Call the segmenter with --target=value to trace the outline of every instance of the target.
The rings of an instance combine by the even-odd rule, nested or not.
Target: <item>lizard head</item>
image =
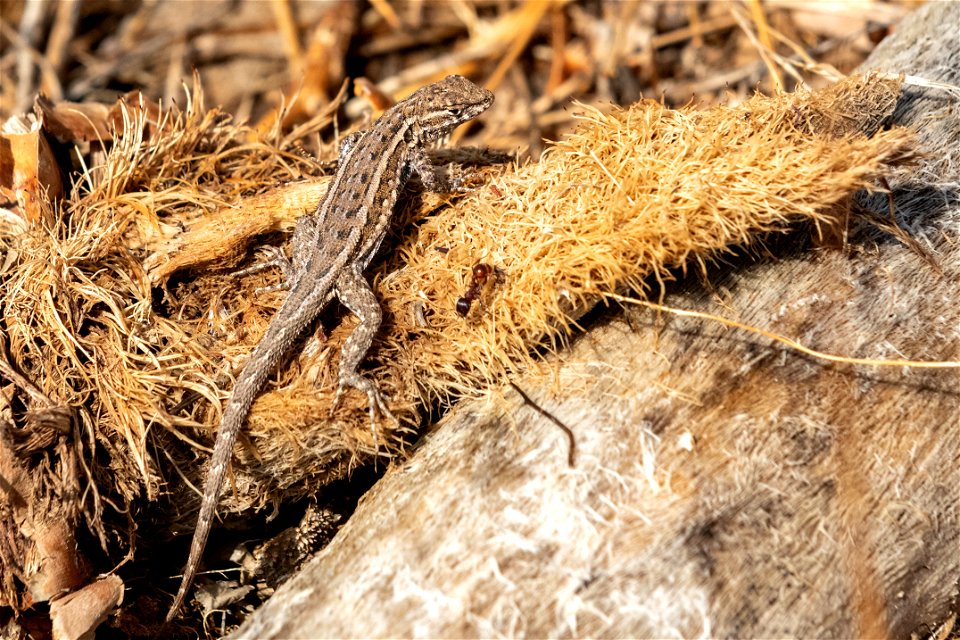
[[[458,75],[451,75],[442,80],[419,89],[400,105],[405,106],[405,115],[413,123],[412,132],[418,142],[425,142],[435,140],[445,135],[464,122],[474,118],[491,106],[494,100],[493,93]]]

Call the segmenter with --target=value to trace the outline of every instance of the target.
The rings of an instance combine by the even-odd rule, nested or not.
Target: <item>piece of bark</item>
[[[53,640],[93,640],[96,636],[95,632],[98,626],[119,606],[123,599],[124,585],[121,579],[115,575],[108,575],[51,603],[50,612]]]
[[[500,402],[462,404],[449,414],[406,463],[392,470],[374,487],[335,540],[239,629],[235,637],[463,637],[528,636],[905,637],[945,618],[956,601],[960,571],[960,376],[955,370],[891,369],[826,363],[720,324],[641,311],[597,323],[554,362],[550,376],[517,381],[531,398],[575,433],[575,467],[568,466],[565,432],[507,388]],[[666,305],[728,316],[790,337],[821,351],[876,359],[960,360],[960,242],[960,178],[953,152],[960,142],[955,98],[930,89],[908,88],[897,112],[897,122],[917,127],[927,155],[912,184],[894,185],[898,220],[935,260],[939,270],[913,249],[869,229],[853,233],[848,251],[812,250],[711,274],[710,290],[691,284],[666,296]],[[960,4],[929,3],[907,18],[867,62],[874,68],[960,85]]]

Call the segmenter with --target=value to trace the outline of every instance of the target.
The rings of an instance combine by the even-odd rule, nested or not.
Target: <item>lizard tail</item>
[[[225,409],[215,443],[203,492],[201,505],[188,558],[177,594],[166,617],[167,622],[172,620],[184,602],[188,591],[194,579],[210,533],[224,479],[238,434],[259,391],[296,336],[296,327],[292,328],[281,323],[272,323],[263,339],[254,350],[238,379],[231,397]]]

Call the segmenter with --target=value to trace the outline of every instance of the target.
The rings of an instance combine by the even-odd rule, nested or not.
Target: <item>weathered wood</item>
[[[568,468],[566,435],[507,388],[500,402],[463,404],[449,415],[410,458],[375,486],[331,544],[242,627],[236,637],[449,637],[536,636],[900,637],[945,617],[955,597],[960,566],[960,375],[954,370],[893,369],[824,363],[758,337],[702,321],[631,310],[592,326],[557,362],[550,376],[518,381],[530,396],[572,429],[576,437],[576,466]],[[928,156],[910,183],[895,186],[900,223],[935,257],[942,273],[915,251],[869,228],[855,233],[848,251],[806,250],[713,274],[709,289],[690,283],[666,297],[665,304],[727,316],[792,337],[820,351],[872,358],[960,360],[960,179],[956,149],[960,147],[960,120],[955,99],[928,89],[908,88],[897,118],[919,129]],[[871,67],[960,85],[960,4],[929,3],[907,18],[869,60]]]

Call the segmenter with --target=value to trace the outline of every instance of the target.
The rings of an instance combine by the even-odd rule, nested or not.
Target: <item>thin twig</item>
[[[567,436],[569,441],[568,458],[568,464],[572,469],[575,465],[575,435],[571,429],[552,414],[543,408],[529,397],[518,385],[511,381],[507,383],[520,395],[524,402],[532,408],[538,413],[549,420],[564,432]]]
[[[784,344],[797,351],[816,358],[833,362],[855,365],[920,368],[960,368],[960,361],[921,361],[901,359],[876,359],[847,357],[818,351],[807,347],[796,341],[773,332],[716,315],[708,313],[670,307],[640,299],[624,296],[610,292],[603,294],[604,297],[627,303],[667,312],[679,316],[696,318],[715,321],[727,326],[748,331]]]

